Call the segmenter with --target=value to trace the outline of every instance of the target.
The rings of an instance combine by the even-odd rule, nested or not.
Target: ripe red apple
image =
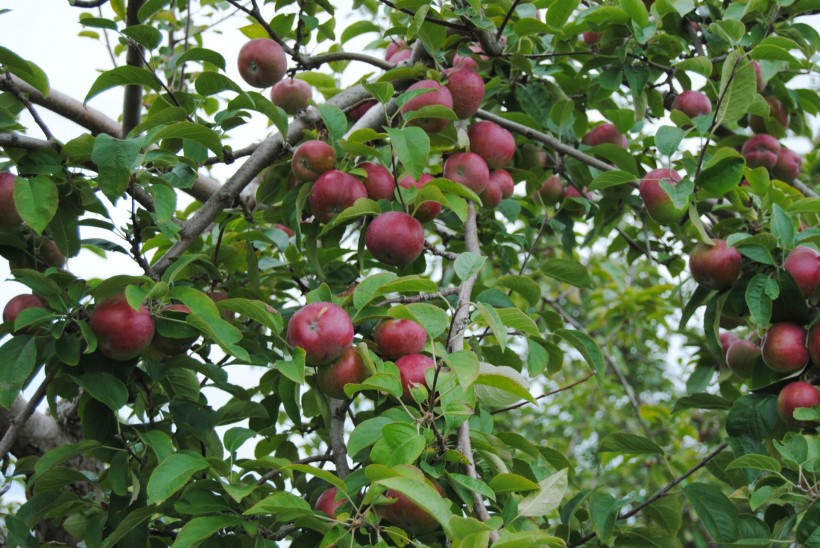
[[[496,169],[504,167],[512,160],[516,149],[515,139],[511,132],[491,121],[483,120],[469,126],[468,135],[470,142],[470,150],[483,158],[489,168]]]
[[[669,169],[655,169],[646,174],[639,186],[639,193],[650,217],[660,224],[669,225],[676,223],[688,212],[688,202],[678,209],[671,198],[660,185],[661,180],[674,186],[682,179],[676,171]]]
[[[404,266],[413,262],[421,255],[424,245],[424,232],[421,224],[418,220],[403,212],[395,211],[389,211],[379,215],[370,222],[365,233],[365,245],[377,260],[385,264],[393,266]]]
[[[476,194],[480,194],[489,184],[489,169],[487,164],[481,156],[473,152],[462,152],[451,155],[445,162],[443,173],[444,177],[460,183],[474,191]]]
[[[749,114],[748,119],[749,126],[755,133],[762,134],[769,133],[780,137],[785,136],[785,133],[789,126],[789,114],[782,102],[774,97],[766,97],[765,99],[769,105],[769,111],[768,120],[764,120],[761,116]]]
[[[756,88],[758,93],[760,93],[767,87],[767,82],[763,79],[759,63],[756,61],[752,62],[756,78]]]
[[[778,414],[782,420],[788,424],[795,425],[801,425],[807,427],[813,427],[815,423],[807,422],[801,422],[794,418],[794,410],[803,407],[812,407],[820,404],[820,391],[814,386],[804,381],[796,381],[788,384],[781,389],[777,399],[777,408]]]
[[[810,331],[808,337],[808,348],[811,360],[814,365],[820,367],[820,324],[816,324]]]
[[[564,188],[561,205],[561,210],[572,216],[578,216],[584,214],[586,210],[585,206],[582,202],[591,198],[591,194],[587,192],[586,186],[580,191],[572,185],[567,184]],[[581,200],[573,200],[571,199],[583,199]]]
[[[800,175],[802,168],[802,157],[790,149],[783,147],[779,155],[776,163],[772,171],[773,175],[779,179],[790,183]]]
[[[4,308],[3,313],[3,322],[14,322],[20,313],[24,310],[31,308],[39,308],[48,309],[48,305],[47,301],[38,295],[30,294],[22,294],[11,298]],[[22,332],[30,332],[27,329]]]
[[[422,223],[428,222],[438,217],[442,210],[442,206],[439,202],[431,201],[427,201],[416,207],[412,215]],[[431,175],[424,173],[418,180],[414,179],[411,175],[407,175],[400,180],[399,185],[404,188],[414,187],[420,189],[435,178]]]
[[[399,50],[393,55],[386,59],[389,62],[393,64],[397,64],[402,61],[412,58],[412,50],[409,48]]]
[[[335,519],[338,509],[344,504],[346,499],[343,496],[340,500],[336,500],[338,490],[335,486],[330,488],[321,493],[317,499],[314,507],[316,511],[324,512],[329,517]]]
[[[789,322],[781,322],[772,325],[765,335],[762,346],[762,356],[765,363],[770,369],[780,373],[790,373],[800,370],[808,363],[809,353],[806,344],[807,332],[802,326]]]
[[[505,193],[511,196],[514,186],[514,182],[510,174],[506,171],[502,169],[491,171],[489,183],[480,196],[482,200],[482,206],[489,208],[494,208],[498,206],[504,197]]]
[[[730,332],[724,332],[719,335],[719,341],[721,345],[723,351],[724,357],[728,350],[731,344],[741,339],[734,334]]]
[[[378,324],[373,332],[373,338],[377,345],[381,356],[389,360],[394,360],[410,354],[417,354],[423,351],[427,338],[427,333],[424,327],[415,321],[408,319],[386,319]]]
[[[367,173],[367,177],[362,181],[367,191],[367,197],[373,200],[378,200],[382,199],[390,201],[394,200],[395,180],[392,174],[386,167],[379,163],[367,161],[357,164],[356,167],[362,169]]]
[[[378,507],[378,513],[382,518],[406,531],[412,536],[425,534],[436,530],[439,526],[436,519],[403,494],[392,489],[385,490],[384,496],[395,501],[391,504]],[[443,488],[436,482],[425,477],[426,482],[438,491],[441,496],[446,496]]]
[[[11,173],[3,171],[0,175],[0,228],[11,229],[19,227],[22,223],[22,219],[15,205],[13,196],[14,182],[15,176]]]
[[[123,361],[138,357],[150,344],[155,332],[155,323],[149,311],[142,304],[137,311],[129,305],[124,294],[120,294],[108,298],[96,304],[90,316],[90,327],[97,337],[99,350],[104,355],[114,360]]]
[[[367,197],[367,191],[363,183],[350,174],[337,170],[332,170],[324,173],[314,182],[310,192],[309,201],[311,209],[318,220],[322,222],[328,222],[337,214],[351,206],[359,199]]]
[[[445,87],[433,80],[429,80],[420,81],[410,86],[406,91],[411,91],[419,89],[429,89],[434,90],[413,98],[401,107],[401,113],[404,115],[430,105],[440,105],[452,109],[453,107],[453,100],[450,91]],[[449,120],[445,118],[439,118],[425,117],[411,120],[408,125],[420,127],[429,133],[439,132],[448,125]]]
[[[359,120],[361,117],[373,107],[377,105],[377,101],[365,101],[347,112],[347,116],[350,120],[355,121]]]
[[[410,354],[402,357],[395,361],[395,365],[399,368],[403,392],[403,400],[408,403],[414,402],[411,392],[411,388],[417,385],[423,385],[429,389],[425,377],[425,372],[429,369],[435,367],[435,363],[433,359],[427,356],[420,354]]]
[[[330,363],[340,357],[352,345],[354,333],[353,325],[349,316],[341,307],[329,302],[318,301],[308,304],[295,313],[289,321],[287,331],[287,340],[292,345],[304,349],[307,362],[313,365],[322,365]]]
[[[387,46],[385,52],[385,60],[388,60],[399,51],[408,47],[406,41],[402,40],[392,40]]]
[[[323,173],[335,169],[337,160],[335,150],[325,142],[317,140],[310,140],[303,143],[294,151],[291,165],[293,174],[301,181],[314,181]]]
[[[708,97],[700,91],[686,90],[676,96],[672,103],[672,110],[678,110],[684,113],[690,118],[711,113],[712,111],[712,106]]]
[[[777,162],[778,157],[781,151],[781,145],[773,136],[766,134],[758,134],[748,139],[742,147],[741,151],[742,155],[746,158],[746,162],[749,167],[760,167],[773,168]]]
[[[355,347],[349,347],[340,358],[330,364],[319,367],[316,372],[319,389],[324,393],[333,398],[343,400],[348,399],[343,387],[349,383],[357,384],[362,382],[369,376],[369,372]]]
[[[725,358],[727,366],[740,378],[750,378],[755,365],[761,355],[761,350],[759,346],[747,340],[739,339],[731,344],[726,352]]]
[[[280,81],[273,85],[271,89],[271,99],[273,104],[281,108],[288,114],[292,115],[306,108],[312,96],[311,86],[306,82],[302,80],[293,78],[289,78]]]
[[[627,149],[628,145],[627,137],[619,132],[615,125],[609,123],[605,123],[596,127],[590,131],[583,137],[582,142],[587,145],[592,146],[608,143]]]
[[[560,177],[556,175],[552,175],[543,182],[541,187],[538,192],[543,203],[548,206],[555,205],[563,197],[565,187],[564,183]]]
[[[811,297],[820,285],[820,254],[815,249],[804,246],[798,246],[790,252],[784,263],[784,269],[790,273],[794,279],[801,292],[807,299]]]
[[[601,35],[599,33],[591,31],[586,31],[582,33],[582,39],[585,44],[589,46],[592,46],[598,43],[600,40]]]
[[[478,65],[476,61],[470,56],[461,56],[460,54],[456,53],[453,58],[452,63],[452,68],[461,68],[476,71],[478,70]]]
[[[66,261],[65,257],[58,247],[54,240],[50,239],[43,239],[39,245],[37,257],[48,266],[53,267],[60,268],[64,266]]]
[[[701,243],[697,244],[690,255],[689,264],[691,275],[699,284],[708,289],[718,290],[728,288],[740,277],[742,266],[742,259],[738,250],[733,247],[727,247],[725,240],[715,239],[712,246]]]
[[[287,69],[287,59],[284,51],[280,45],[272,39],[262,38],[249,41],[241,48],[238,57],[238,67],[241,77],[251,86],[262,88],[270,86],[283,78]]]
[[[169,304],[159,311],[157,320],[157,327],[152,342],[152,346],[161,352],[170,356],[180,354],[188,350],[191,346],[199,337],[199,335],[194,328],[184,324],[185,320],[184,317],[191,313],[190,308],[182,304]],[[161,334],[159,330],[163,328],[163,322],[167,322],[168,329],[174,329],[173,336],[166,336]],[[174,319],[178,321],[172,323]]]
[[[475,71],[468,68],[459,68],[446,70],[447,81],[445,85],[452,95],[453,103],[453,110],[460,119],[466,119],[474,115],[480,107],[484,97],[485,91],[485,86],[483,78]]]
[[[289,227],[280,223],[276,223],[275,222],[274,227],[280,230],[285,233],[288,237],[293,237],[296,233]]]

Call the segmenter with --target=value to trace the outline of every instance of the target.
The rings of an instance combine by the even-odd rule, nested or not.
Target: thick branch
[[[136,84],[130,84],[125,86],[123,98],[122,135],[128,135],[130,131],[139,125],[141,119],[143,90],[142,85]],[[126,55],[126,61],[127,65],[139,68],[143,66],[143,47],[136,43],[129,43]],[[143,0],[129,0],[127,5],[126,14],[126,26],[132,26],[140,24],[138,13],[143,4]]]
[[[309,57],[303,67],[307,69],[317,68],[323,64],[338,61],[360,61],[375,66],[384,70],[390,70],[395,68],[395,64],[373,56],[356,52],[338,51],[340,52],[330,52]]]
[[[343,479],[351,472],[347,460],[347,451],[344,439],[344,425],[348,406],[348,402],[342,400],[330,399],[330,415],[329,440],[333,458],[336,469],[337,476]]]
[[[10,411],[10,417],[6,431],[0,443],[0,459],[4,458],[8,452],[12,451],[18,438],[25,429],[27,421],[34,415],[36,408],[41,402],[45,396],[47,387],[58,370],[54,367],[47,375],[28,402],[18,396]],[[59,431],[59,427],[55,421],[47,422],[43,420],[45,416],[41,415],[42,419],[38,418],[41,422],[34,426],[47,427],[50,431],[53,422],[53,427]],[[29,439],[23,442],[25,447],[31,443],[43,443],[40,439]],[[34,428],[28,428],[26,437],[30,438]],[[21,455],[15,453],[19,459]],[[4,412],[0,407],[0,413]]]
[[[51,148],[49,149],[60,150],[59,144],[53,141],[44,140],[31,137],[14,132],[0,133],[0,147],[19,148],[33,150]]]

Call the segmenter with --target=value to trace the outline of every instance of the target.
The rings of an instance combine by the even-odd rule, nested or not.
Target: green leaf
[[[464,281],[478,273],[486,261],[486,257],[474,254],[470,252],[460,253],[454,262],[454,269],[459,278]]]
[[[375,298],[379,289],[389,282],[397,278],[396,274],[387,272],[372,275],[367,277],[358,284],[353,294],[353,304],[356,309],[360,310]]]
[[[390,101],[395,91],[393,85],[388,82],[374,82],[376,83],[363,82],[362,85],[366,91],[367,91],[382,104],[385,104]]]
[[[284,324],[281,315],[262,301],[240,298],[232,298],[220,301],[216,304],[220,310],[230,310],[255,321],[271,330],[274,333],[279,333],[283,330]]]
[[[654,139],[659,152],[664,155],[670,156],[678,151],[680,145],[686,133],[680,128],[673,126],[662,126],[656,131]]]
[[[450,511],[448,503],[444,500],[436,489],[423,480],[407,477],[392,477],[379,480],[376,482],[387,488],[400,492],[435,519],[447,533],[450,530],[449,521],[452,515]]]
[[[119,520],[114,531],[107,535],[100,548],[112,548],[118,545],[119,541],[136,528],[149,520],[155,513],[160,514],[163,509],[153,506],[136,508],[123,518]]]
[[[620,7],[630,16],[631,20],[641,28],[649,26],[649,18],[647,8],[642,0],[620,0]]]
[[[233,427],[226,431],[223,438],[223,444],[226,450],[227,450],[231,453],[235,453],[239,447],[240,447],[248,440],[257,435],[257,431],[242,427]]]
[[[684,487],[683,490],[692,506],[700,519],[713,538],[720,542],[734,542],[738,537],[739,514],[736,506],[718,489],[711,485],[695,482]]]
[[[339,139],[343,137],[347,129],[347,120],[343,111],[334,105],[328,103],[324,103],[317,106],[324,122],[330,133],[335,139]]]
[[[186,316],[186,322],[200,331],[204,335],[211,340],[215,342],[224,350],[228,353],[246,362],[250,362],[250,357],[247,351],[243,348],[234,344],[242,340],[242,335],[240,331],[230,323],[217,317],[203,315],[199,315],[195,312]]]
[[[292,464],[282,467],[283,470],[294,470],[311,475],[323,480],[337,488],[341,492],[347,494],[348,489],[345,482],[329,471],[304,464]]]
[[[476,303],[477,315],[479,315],[483,318],[485,323],[490,329],[497,340],[502,350],[506,348],[507,338],[506,328],[498,313],[494,307],[481,303]]]
[[[188,50],[176,58],[174,66],[178,67],[187,62],[192,61],[203,63],[209,63],[214,65],[220,69],[225,71],[226,63],[224,58],[219,52],[205,48],[195,47]]]
[[[737,119],[746,114],[749,107],[752,103],[756,90],[756,78],[754,70],[750,62],[742,58],[742,54],[736,51],[731,51],[723,63],[723,67],[719,95],[724,96],[718,108],[715,124],[719,124],[725,120],[732,121]],[[717,25],[712,24],[710,29]]]
[[[243,91],[241,87],[232,80],[223,74],[211,71],[207,71],[200,74],[195,81],[195,88],[198,93],[206,97],[212,95],[225,91],[232,91],[241,94]]]
[[[90,371],[90,372],[73,376],[80,386],[95,399],[103,403],[115,412],[125,406],[128,400],[128,390],[125,384],[113,375],[109,373],[101,371]]]
[[[150,50],[155,49],[162,41],[162,35],[160,31],[152,26],[148,25],[133,25],[124,28],[120,31],[122,35],[145,47]]]
[[[529,304],[534,306],[540,301],[541,295],[541,289],[539,285],[530,278],[525,276],[511,275],[506,275],[496,280],[496,286],[508,288],[522,296]]]
[[[132,171],[136,166],[143,140],[121,140],[102,133],[95,140],[91,159],[97,164],[99,175],[97,179],[99,187],[108,199],[114,204],[128,187]]]
[[[546,18],[546,24],[550,26],[552,29],[561,30],[565,25],[574,11],[580,3],[580,0],[563,0],[559,2],[553,2],[547,11]]]
[[[541,269],[542,273],[557,280],[574,286],[588,289],[593,287],[592,281],[586,268],[581,264],[575,261],[567,259],[551,259],[542,264]]]
[[[772,299],[767,293],[767,288],[771,280],[767,275],[760,273],[755,275],[746,287],[745,298],[752,320],[757,324],[763,326],[768,325],[771,318],[772,310]]]
[[[652,441],[642,436],[627,433],[613,432],[604,437],[599,443],[598,452],[613,452],[623,454],[655,454],[664,455],[664,450]]]
[[[157,142],[163,139],[188,139],[199,143],[205,146],[221,159],[223,154],[223,148],[221,140],[218,134],[214,131],[202,125],[187,121],[183,121],[164,127],[156,133],[151,134],[151,142]]]
[[[596,176],[588,187],[589,191],[599,190],[629,183],[636,181],[637,177],[633,174],[625,171],[614,170],[616,171],[606,171]]]
[[[162,88],[156,77],[149,71],[145,69],[128,65],[124,65],[104,72],[95,80],[91,87],[83,102],[84,104],[97,95],[113,87],[129,85],[140,85],[148,88],[154,91],[158,91]]]
[[[607,542],[612,534],[617,516],[622,504],[609,494],[599,490],[591,492],[589,499],[590,517],[591,517],[593,530],[603,542]]]
[[[566,547],[566,543],[564,539],[550,535],[547,531],[533,530],[510,532],[503,528],[500,532],[501,535],[498,541],[492,543],[493,548],[519,548],[524,546],[533,547],[562,548]]]
[[[340,43],[343,44],[353,38],[362,34],[373,32],[381,34],[382,30],[380,27],[370,20],[360,20],[353,23],[343,30],[340,39]]]
[[[288,521],[302,516],[311,515],[313,511],[308,502],[303,498],[287,492],[276,492],[255,504],[243,513],[243,515],[275,515],[278,521]]]
[[[502,407],[516,402],[520,399],[524,399],[531,403],[537,402],[529,392],[530,384],[524,376],[514,369],[508,366],[497,366],[486,363],[480,361],[480,373],[474,384],[476,397],[486,405],[493,407]]]
[[[20,57],[12,51],[0,45],[0,65],[39,91],[45,96],[48,96],[50,88],[48,79],[44,71],[37,65]]]
[[[179,530],[172,546],[182,548],[195,547],[214,535],[220,530],[238,525],[242,522],[241,518],[237,516],[227,515],[219,515],[215,516],[202,516],[193,518]]]
[[[738,186],[742,178],[745,166],[745,159],[735,153],[716,162],[710,162],[709,166],[701,172],[695,180],[695,184],[700,188],[704,188],[716,196],[722,196]]]
[[[348,451],[351,456],[355,456],[362,450],[372,445],[378,440],[381,435],[381,431],[384,426],[393,422],[390,418],[382,416],[378,416],[363,421],[355,427],[348,440]]]
[[[753,454],[746,454],[735,459],[725,467],[726,471],[737,469],[750,469],[766,471],[778,473],[781,471],[781,465],[777,460],[769,456]]]
[[[210,467],[205,458],[198,454],[190,451],[182,451],[170,455],[162,461],[158,465],[151,474],[146,489],[149,504],[159,503],[169,498],[178,491],[192,478],[194,474]]]
[[[605,366],[603,354],[599,346],[590,336],[585,333],[578,331],[566,329],[560,329],[553,332],[568,342],[579,351],[586,361],[596,373],[597,380],[601,384],[605,371]]]
[[[381,436],[375,443],[371,451],[370,457],[374,463],[384,464],[390,467],[401,464],[411,464],[415,462],[427,446],[426,440],[417,430],[414,425],[403,423],[394,423],[383,426]]]
[[[564,468],[545,479],[539,482],[539,490],[526,496],[518,503],[518,507],[520,515],[528,517],[540,517],[545,516],[555,510],[560,504],[568,489],[568,469]]]
[[[475,352],[463,350],[442,356],[444,361],[455,373],[460,385],[464,388],[468,388],[476,381],[479,375],[480,367],[479,360]]]
[[[777,238],[780,247],[786,249],[792,249],[796,232],[793,220],[777,203],[772,205],[771,229],[772,233]]]
[[[34,474],[29,479],[34,483],[47,472],[61,463],[88,452],[99,447],[100,443],[95,440],[85,440],[72,444],[62,445],[51,450],[38,459],[34,467]]]
[[[274,364],[274,368],[281,372],[285,376],[298,384],[303,385],[305,382],[305,353],[303,349],[297,347],[294,350],[292,360],[277,360]]]
[[[170,3],[170,0],[148,0],[143,4],[142,4],[137,14],[139,21],[143,23]]]
[[[475,479],[465,475],[456,473],[447,473],[447,477],[452,481],[468,490],[477,492],[487,499],[494,501],[496,500],[496,494],[487,484],[479,479]]]
[[[686,409],[712,409],[725,410],[731,408],[731,402],[720,396],[706,393],[699,393],[680,398],[676,402],[673,410],[673,414]]]
[[[694,184],[689,178],[685,178],[673,185],[666,179],[659,181],[659,186],[670,198],[675,208],[682,211],[689,204],[694,188]]]
[[[330,231],[353,220],[366,216],[381,214],[381,209],[377,202],[373,200],[365,198],[358,198],[353,205],[345,209],[333,217],[323,228],[319,234],[320,238]]]
[[[490,479],[489,486],[496,495],[500,494],[520,492],[539,490],[539,484],[527,478],[517,474],[511,473],[499,473]]]
[[[496,310],[503,324],[508,328],[527,335],[531,335],[537,337],[541,334],[535,322],[530,315],[517,308],[500,308]]]
[[[0,348],[0,407],[9,409],[25,383],[34,370],[37,360],[37,352],[34,337],[23,335],[17,335],[6,341]]]
[[[691,71],[708,78],[712,73],[713,69],[711,61],[707,58],[703,56],[690,57],[679,62],[675,66],[676,69],[684,71]]]
[[[820,500],[815,499],[806,511],[797,526],[796,535],[796,540],[805,546],[813,546],[820,543]]]
[[[421,324],[426,330],[431,340],[444,333],[449,327],[450,320],[447,312],[433,305],[425,303],[410,303],[412,304],[394,306],[389,310],[388,315],[393,318],[402,318],[411,319]]]
[[[427,165],[428,157],[430,150],[430,140],[426,132],[422,129],[418,127],[409,126],[402,128],[385,128],[390,138],[392,146],[405,169],[417,180],[419,179]]]

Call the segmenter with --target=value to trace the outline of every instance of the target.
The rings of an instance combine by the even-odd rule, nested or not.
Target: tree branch
[[[0,443],[0,459],[5,458],[6,454],[11,450],[18,436],[25,425],[45,396],[47,388],[49,384],[57,372],[57,368],[53,367],[48,373],[45,378],[30,399],[17,414],[10,421],[7,429]]]
[[[49,148],[50,149],[58,150],[61,148],[58,142],[39,139],[31,137],[14,132],[0,133],[0,147],[16,148],[20,148],[32,150]]]
[[[424,248],[432,254],[438,256],[454,261],[458,258],[459,254],[442,249],[439,248],[425,240],[424,244]]]
[[[428,301],[440,298],[445,298],[448,296],[456,294],[460,291],[460,287],[449,287],[438,292],[428,293],[421,293],[414,296],[406,296],[389,299],[380,302],[379,306],[387,304],[402,303],[402,304]]]
[[[350,403],[343,400],[330,399],[330,411],[329,440],[336,472],[338,477],[343,479],[350,473],[350,469],[347,459],[347,451],[344,439],[344,426],[347,409]]]
[[[142,84],[130,84],[125,86],[123,98],[122,135],[128,135],[130,131],[139,125],[141,119],[143,90]],[[138,68],[143,66],[143,47],[135,42],[130,42],[127,48],[126,59],[126,64]],[[126,26],[128,27],[140,24],[138,13],[143,4],[143,0],[129,0],[126,9]]]
[[[573,388],[576,386],[586,382],[594,376],[595,376],[595,371],[591,372],[581,379],[569,384],[535,397],[536,400],[542,399],[556,394]],[[492,411],[491,414],[497,414],[522,407],[531,402],[524,401],[522,402],[498,409]]]

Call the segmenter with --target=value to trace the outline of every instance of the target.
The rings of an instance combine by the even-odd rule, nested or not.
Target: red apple
[[[434,90],[413,98],[401,107],[401,113],[404,115],[430,105],[440,105],[450,109],[453,109],[453,100],[450,91],[445,87],[433,80],[429,80],[420,81],[410,86],[406,91],[411,91],[419,89],[427,89]],[[411,120],[408,124],[412,126],[418,126],[430,133],[438,132],[445,128],[448,124],[449,120],[445,118],[424,117]]]
[[[309,204],[316,218],[321,222],[328,222],[337,214],[351,206],[359,199],[367,197],[367,191],[364,185],[355,177],[347,173],[337,170],[332,170],[324,173],[314,182],[310,191]]]
[[[285,233],[288,237],[292,237],[296,234],[295,233],[291,228],[285,225],[278,223],[274,223],[274,227],[280,230]]]
[[[262,88],[270,86],[283,78],[287,69],[287,59],[284,51],[280,45],[272,39],[260,38],[246,43],[240,50],[238,57],[238,67],[241,77],[251,86]]]
[[[582,33],[582,39],[585,44],[589,46],[592,46],[598,43],[600,40],[601,35],[599,33],[591,31],[586,31]]]
[[[391,63],[396,64],[400,62],[412,58],[412,51],[409,47],[404,49],[401,49],[385,60]]]
[[[66,259],[53,239],[44,239],[41,242],[37,251],[37,257],[48,266],[57,268],[61,268],[65,265]]]
[[[18,228],[22,223],[22,219],[18,211],[14,202],[13,193],[15,176],[11,173],[3,171],[0,175],[0,228],[11,229]]]
[[[820,367],[820,324],[816,324],[810,331],[808,337],[808,348],[811,360],[814,365]]]
[[[185,316],[191,313],[190,307],[180,304],[170,304],[160,310],[158,314],[156,328],[152,342],[152,346],[164,354],[172,356],[187,351],[199,337],[199,333],[192,327],[185,323]],[[164,327],[167,331],[168,336],[159,333]]]
[[[336,500],[338,492],[337,487],[330,487],[330,488],[321,493],[317,499],[314,507],[316,511],[324,512],[329,517],[335,519],[337,511],[344,504],[346,499],[343,496],[340,500]]]
[[[319,301],[308,304],[295,313],[289,321],[287,331],[287,340],[292,345],[304,349],[307,362],[313,365],[324,365],[337,359],[350,347],[353,341],[354,332],[353,325],[349,316],[341,307],[332,303]]]
[[[428,201],[418,205],[412,215],[422,223],[428,222],[438,217],[442,210],[442,205],[438,202],[432,201]],[[408,174],[400,180],[399,185],[404,188],[414,187],[420,189],[430,181],[434,180],[433,176],[425,173],[417,180]]]
[[[565,185],[560,177],[556,175],[552,175],[543,182],[538,192],[543,203],[548,206],[554,205],[563,197]]]
[[[767,87],[767,82],[763,79],[759,63],[756,61],[752,62],[756,78],[756,88],[758,93],[760,93]]]
[[[382,199],[390,201],[394,200],[395,180],[391,173],[386,167],[379,163],[373,162],[361,162],[355,166],[364,170],[367,174],[363,182],[367,192],[367,197],[373,200],[378,200]]]
[[[700,91],[686,90],[676,96],[672,103],[672,110],[678,110],[682,112],[690,118],[711,113],[712,111],[712,106],[708,97]]]
[[[568,183],[564,188],[561,205],[561,210],[572,216],[578,216],[584,214],[586,210],[585,204],[581,202],[591,199],[591,194],[587,192],[586,187],[583,187],[581,191]]]
[[[790,322],[781,322],[772,325],[764,337],[762,348],[762,356],[765,363],[769,368],[779,373],[790,373],[800,370],[808,363],[809,355],[806,345],[807,331],[801,326]]]
[[[369,375],[369,371],[355,347],[350,347],[333,363],[319,367],[316,371],[318,387],[324,393],[333,398],[343,400],[348,399],[343,387],[349,383],[358,384],[364,381]]]
[[[336,154],[333,148],[325,142],[317,140],[310,140],[303,143],[294,151],[291,165],[293,174],[301,181],[314,181],[323,173],[335,169],[337,160]]]
[[[718,290],[728,288],[740,277],[742,266],[742,259],[738,250],[733,247],[727,247],[725,240],[715,239],[712,246],[701,243],[697,244],[690,255],[689,264],[691,275],[699,284],[708,289]]]
[[[508,172],[502,169],[491,171],[489,183],[480,196],[482,200],[482,206],[489,208],[494,208],[498,206],[504,197],[505,192],[511,195],[514,187],[514,183],[512,178]]]
[[[386,498],[395,500],[391,504],[378,507],[378,513],[385,520],[399,527],[414,536],[432,532],[440,526],[435,518],[403,494],[392,489],[387,489],[384,494]],[[445,492],[437,482],[425,478],[426,482],[438,491],[441,496],[445,497]]]
[[[48,304],[46,300],[38,295],[30,294],[22,294],[14,297],[7,303],[3,311],[3,322],[14,322],[20,313],[24,310],[31,308],[39,308],[48,309]],[[24,330],[24,332],[29,332],[29,330]]]
[[[462,152],[451,155],[445,162],[443,173],[444,177],[464,185],[479,194],[486,188],[489,183],[489,169],[487,164],[481,156],[473,152]]]
[[[746,162],[749,167],[760,167],[773,168],[777,162],[778,157],[781,151],[781,145],[773,136],[766,134],[758,134],[748,139],[742,147],[741,151],[742,155],[746,158]]]
[[[408,48],[406,41],[402,40],[392,40],[387,46],[385,52],[385,60],[388,60],[394,55],[401,50]]]
[[[404,266],[413,262],[421,255],[424,245],[424,232],[421,224],[418,220],[403,212],[391,211],[380,214],[369,223],[365,235],[365,245],[377,260],[385,264],[393,266]]]
[[[765,121],[763,117],[749,114],[748,119],[749,126],[755,133],[762,134],[767,133],[781,137],[786,135],[785,133],[789,126],[789,114],[782,102],[774,97],[766,97],[765,99],[769,105],[769,116]]]
[[[802,157],[790,149],[783,147],[779,155],[776,163],[772,171],[773,175],[779,179],[790,183],[800,175],[802,168]]]
[[[811,297],[820,285],[820,254],[812,248],[804,246],[798,246],[791,251],[784,263],[784,269],[790,273],[794,279],[801,292],[807,299]]]
[[[90,315],[90,327],[97,337],[99,350],[104,355],[114,360],[123,361],[132,359],[138,356],[151,344],[155,331],[154,319],[143,304],[137,311],[128,303],[124,294],[119,294],[97,303]]]
[[[515,182],[510,174],[505,170],[496,170],[491,173],[491,183],[494,176],[501,188],[502,199],[506,199],[513,196],[515,188]]]
[[[476,72],[468,68],[459,68],[446,71],[447,81],[446,86],[452,95],[453,103],[453,110],[460,119],[466,119],[474,115],[480,107],[484,97],[485,91],[485,86],[483,78]]]
[[[361,117],[373,107],[377,105],[377,101],[365,101],[347,112],[347,116],[350,120],[355,121],[359,120]]]
[[[435,363],[433,359],[427,356],[420,354],[410,354],[402,357],[395,361],[395,365],[399,368],[403,392],[403,400],[408,403],[414,402],[411,392],[411,388],[417,385],[423,385],[429,389],[425,377],[425,372],[429,369],[435,367]]]
[[[777,399],[777,408],[778,414],[782,420],[788,424],[809,427],[815,426],[815,424],[810,422],[801,422],[794,418],[794,413],[795,409],[805,407],[812,407],[820,405],[820,391],[814,386],[804,381],[796,381],[788,384],[781,389]]]
[[[740,378],[750,378],[755,365],[761,354],[761,350],[759,346],[747,340],[741,339],[731,343],[726,352],[725,358],[727,366]]]
[[[688,202],[678,209],[671,198],[660,185],[660,181],[665,181],[673,186],[682,179],[676,171],[669,169],[655,169],[646,174],[639,186],[639,193],[650,217],[660,224],[669,225],[679,222],[684,215],[688,212],[689,206]]]
[[[548,154],[544,149],[531,143],[525,143],[520,148],[520,155],[516,162],[516,167],[527,170],[534,170],[545,169],[552,163]]]
[[[271,87],[271,99],[273,104],[281,108],[288,114],[292,115],[306,108],[312,96],[311,86],[303,80],[292,78],[279,81]]]
[[[612,123],[605,123],[596,127],[590,131],[583,137],[582,142],[589,146],[596,146],[602,144],[609,143],[627,149],[628,145],[627,137],[619,132],[617,128]]]
[[[394,360],[410,354],[417,354],[423,351],[427,338],[427,333],[424,327],[415,321],[408,319],[386,319],[378,324],[373,332],[373,338],[378,347],[380,355],[389,360]]]
[[[719,341],[723,351],[724,357],[728,350],[731,344],[741,339],[734,334],[730,332],[724,332],[719,335]]]
[[[213,290],[206,293],[211,299],[215,303],[229,299],[230,297],[226,292],[218,289],[217,290]],[[231,321],[235,318],[235,314],[233,311],[226,309],[221,309],[220,314],[221,318],[226,321]]]
[[[461,56],[460,54],[456,53],[453,58],[452,63],[452,68],[461,68],[476,71],[478,70],[478,65],[476,61],[470,56]]]
[[[512,160],[516,149],[515,139],[511,132],[491,121],[484,120],[471,125],[467,132],[470,142],[470,150],[483,158],[489,168],[496,169],[504,167]]]

